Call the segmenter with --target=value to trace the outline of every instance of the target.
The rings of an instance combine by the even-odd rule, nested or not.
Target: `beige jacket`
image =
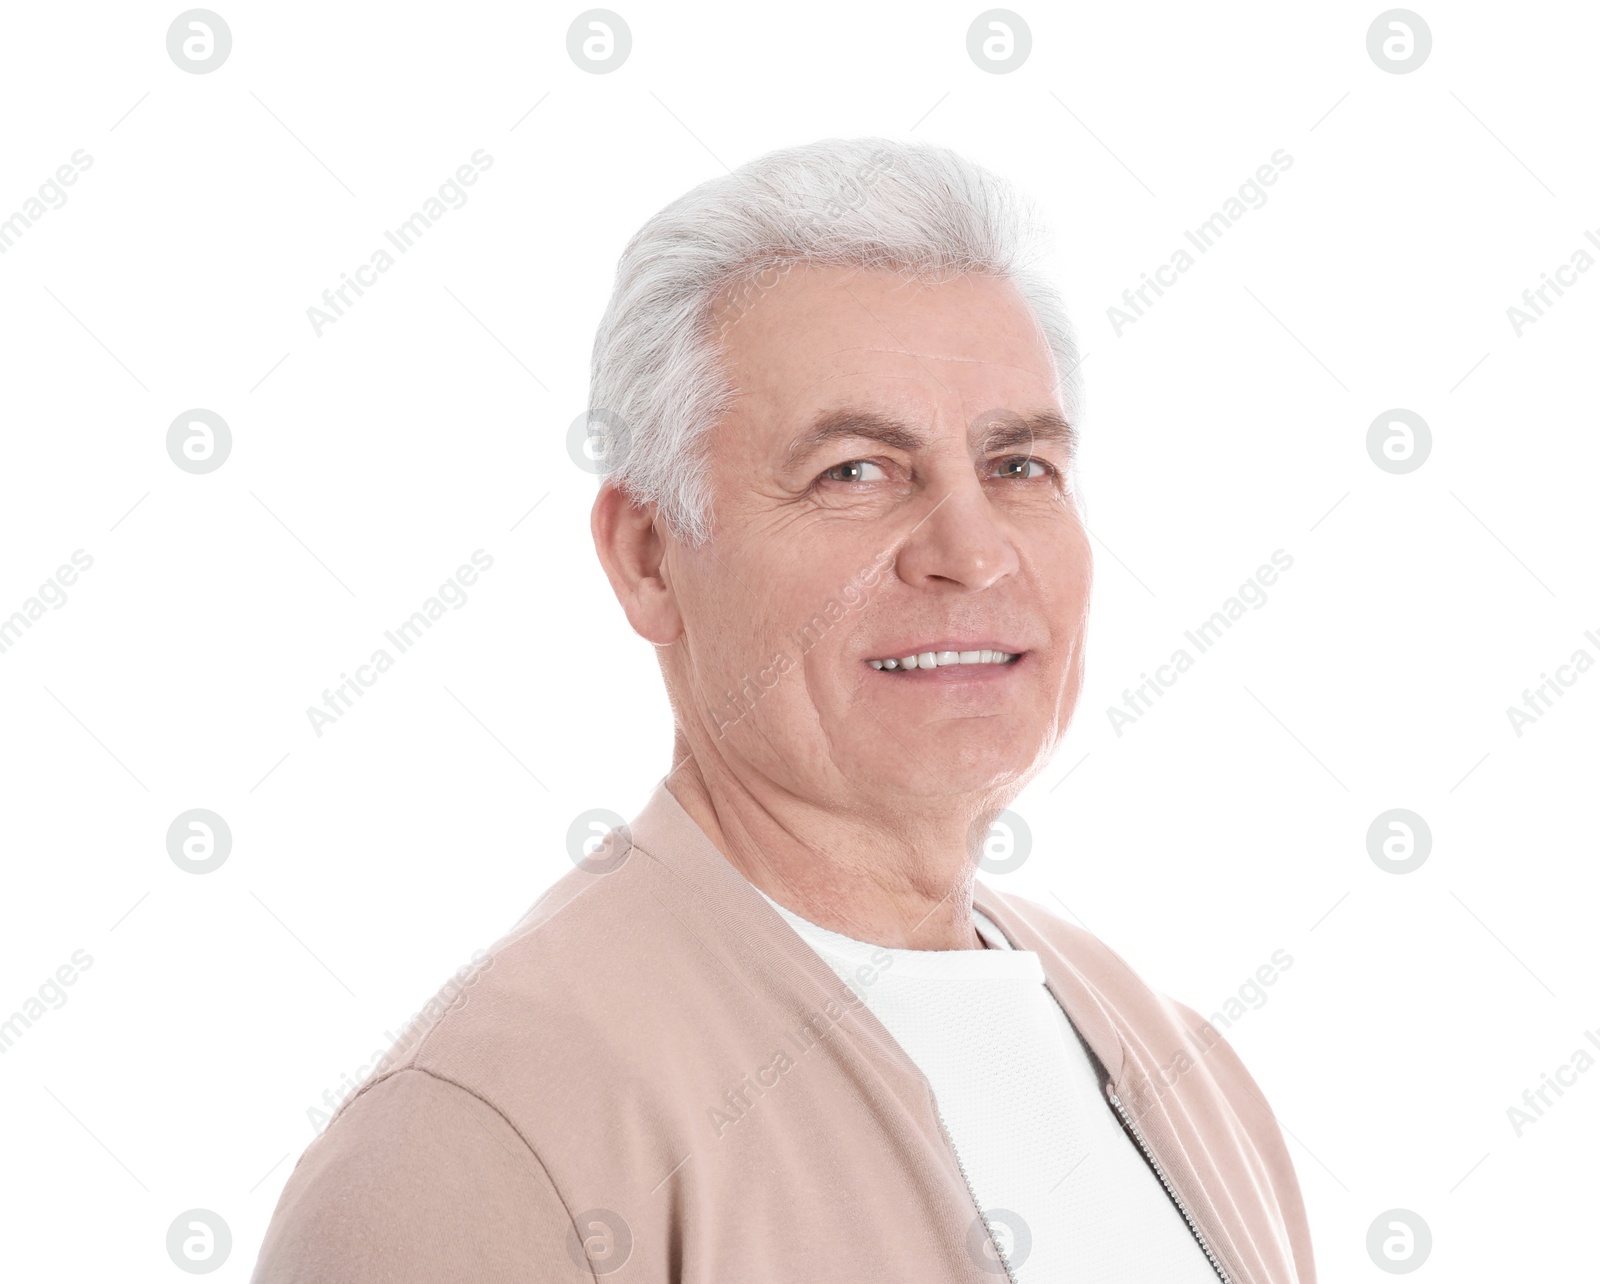
[[[282,1192],[251,1279],[257,1284],[417,1284],[455,1280],[491,1284],[736,1284],[997,1284],[1006,1274],[939,1117],[928,1081],[866,1007],[723,856],[662,784],[596,872],[579,867],[558,880],[497,945],[450,1007],[362,1085],[303,1154]],[[1225,1278],[1237,1284],[1315,1284],[1309,1230],[1291,1159],[1269,1105],[1233,1050],[1191,1009],[1153,992],[1108,947],[1044,907],[977,882],[973,900],[1018,949],[1038,952],[1052,993],[1103,1070],[1108,1105],[1155,1168]]]

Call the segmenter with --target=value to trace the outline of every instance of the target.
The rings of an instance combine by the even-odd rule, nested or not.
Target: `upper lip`
[[[875,659],[900,658],[930,652],[953,651],[957,652],[989,650],[1018,655],[1027,649],[1008,643],[1003,643],[990,640],[952,640],[946,639],[929,642],[906,643],[898,649],[893,648],[869,653],[866,658]]]

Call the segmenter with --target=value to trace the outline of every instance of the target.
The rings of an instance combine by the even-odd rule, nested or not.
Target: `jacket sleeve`
[[[1234,1049],[1219,1033],[1215,1044],[1204,1055],[1215,1066],[1218,1080],[1239,1090],[1228,1093],[1231,1106],[1248,1131],[1271,1176],[1278,1210],[1293,1253],[1297,1284],[1316,1284],[1316,1272],[1308,1217],[1296,1172],[1285,1139],[1283,1129],[1260,1087]],[[1184,1017],[1191,1030],[1198,1030],[1209,1024],[1196,1010],[1169,997],[1170,1001]]]
[[[284,1188],[262,1244],[250,1284],[434,1284],[465,1279],[486,1284],[594,1284],[595,1275],[568,1250],[576,1241],[572,1218],[537,1156],[497,1110],[460,1086],[409,1067],[382,1078],[352,1099],[305,1151]]]

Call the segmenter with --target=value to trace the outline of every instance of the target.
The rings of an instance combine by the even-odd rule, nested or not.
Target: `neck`
[[[798,797],[770,781],[749,782],[735,778],[722,763],[699,760],[680,743],[676,756],[682,760],[665,781],[669,790],[728,862],[766,895],[804,919],[844,936],[893,949],[938,950],[987,948],[975,928],[972,915],[973,862],[967,851],[970,806],[944,800],[909,799],[893,821],[866,815],[859,807],[831,807]]]

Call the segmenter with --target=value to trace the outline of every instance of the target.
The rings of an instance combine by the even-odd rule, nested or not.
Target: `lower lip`
[[[1029,661],[1031,653],[1021,653],[1016,660],[1003,664],[983,664],[938,666],[932,669],[909,669],[883,670],[867,665],[869,672],[889,683],[910,685],[927,684],[957,684],[998,681],[1014,672]]]

